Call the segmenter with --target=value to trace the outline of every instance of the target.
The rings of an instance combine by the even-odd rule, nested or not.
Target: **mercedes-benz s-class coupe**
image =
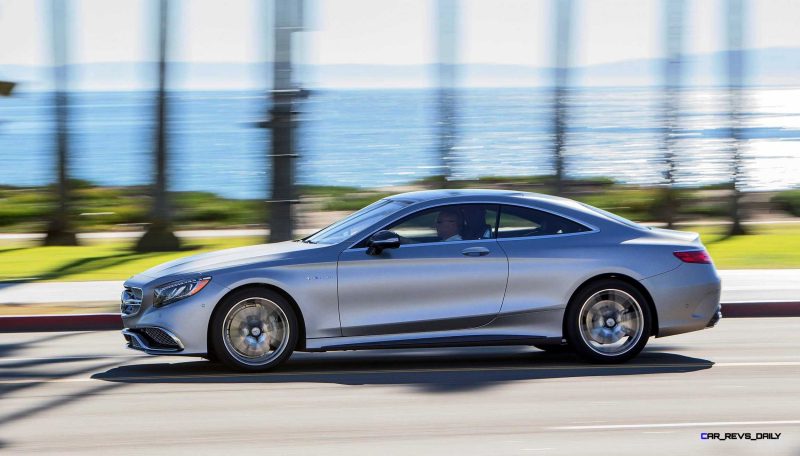
[[[531,345],[547,351],[572,350],[587,361],[604,363],[623,362],[637,355],[651,336],[664,337],[714,326],[720,317],[720,279],[697,233],[648,228],[596,208],[572,200],[532,193],[495,190],[441,190],[405,193],[382,199],[302,240],[231,249],[184,258],[157,266],[125,281],[122,299],[123,334],[130,348],[152,354],[193,355],[216,359],[236,369],[259,371],[274,368],[296,351],[315,351],[481,345]]]

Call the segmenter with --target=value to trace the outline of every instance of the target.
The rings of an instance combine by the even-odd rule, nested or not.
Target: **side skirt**
[[[411,340],[380,341],[370,342],[357,342],[343,343],[332,340],[330,344],[315,346],[309,342],[306,351],[315,352],[351,350],[382,349],[432,348],[443,347],[499,346],[544,344],[549,343],[561,344],[561,338],[554,338],[539,336],[479,335],[481,336],[467,336],[435,337]]]
[[[557,308],[502,314],[498,315],[492,322],[478,328],[420,333],[401,333],[381,335],[366,335],[307,339],[305,351],[328,351],[343,350],[450,347],[519,345],[548,344],[562,344],[562,331],[561,331],[564,308]]]

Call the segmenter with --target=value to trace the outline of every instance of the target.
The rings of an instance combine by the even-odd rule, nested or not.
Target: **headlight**
[[[197,293],[205,287],[210,281],[212,277],[203,277],[183,280],[167,283],[155,289],[154,306],[160,307],[191,296]]]

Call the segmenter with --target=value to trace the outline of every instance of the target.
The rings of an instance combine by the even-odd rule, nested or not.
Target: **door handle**
[[[483,247],[471,247],[464,249],[461,253],[466,256],[484,256],[490,254],[490,249]]]

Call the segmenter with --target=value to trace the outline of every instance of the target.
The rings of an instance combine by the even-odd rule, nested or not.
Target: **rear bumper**
[[[721,319],[720,302],[721,281],[713,265],[707,264],[692,264],[686,263],[671,271],[645,279],[641,282],[649,291],[653,299],[657,311],[658,327],[657,337],[661,337],[695,331],[714,326]]]
[[[708,328],[714,327],[722,318],[721,306],[719,306],[717,311],[712,317],[711,319],[706,326]]]

